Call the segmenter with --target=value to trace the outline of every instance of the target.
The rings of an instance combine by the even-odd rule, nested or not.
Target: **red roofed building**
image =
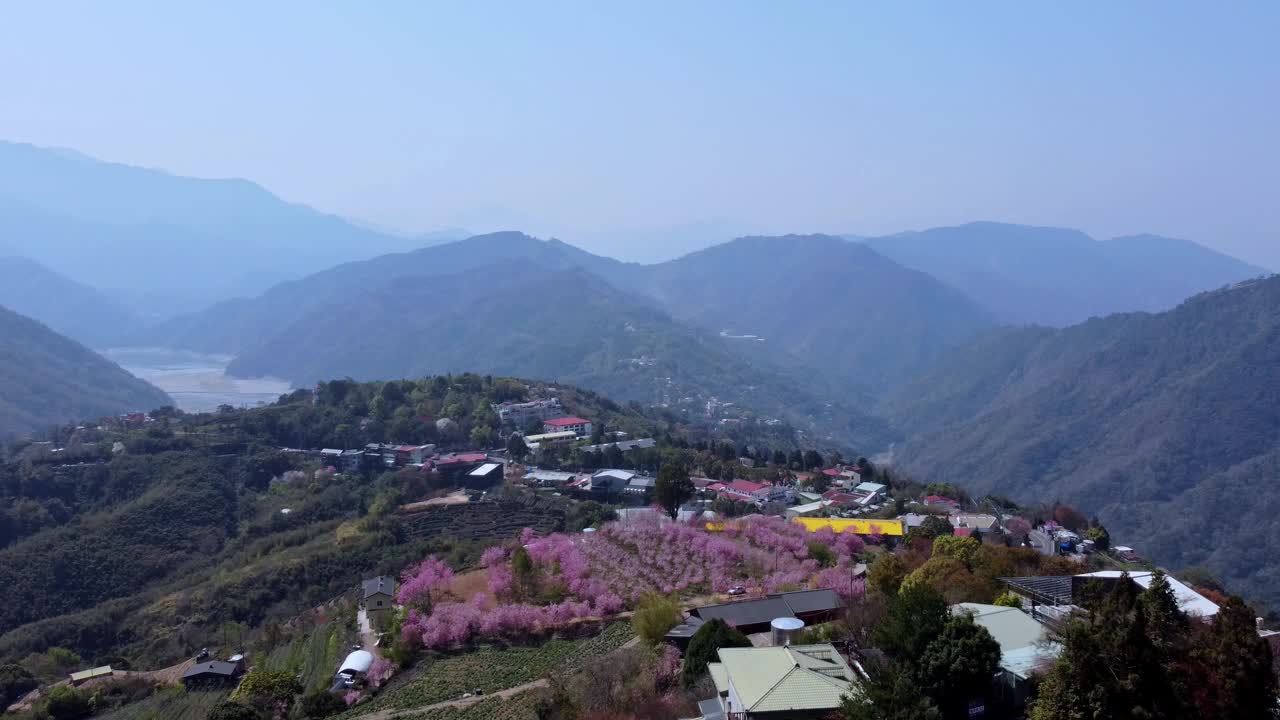
[[[572,416],[561,417],[544,420],[543,429],[544,433],[572,431],[581,436],[586,435],[590,435],[592,431],[592,423],[584,419]]]
[[[734,480],[718,489],[720,494],[731,499],[746,502],[753,502],[764,503],[783,499],[786,494],[786,488],[743,480]],[[712,485],[708,489],[716,487]]]
[[[973,529],[966,527],[958,527],[953,530],[953,535],[959,537],[971,537],[973,534]]]
[[[948,497],[935,495],[929,495],[924,498],[924,504],[927,506],[943,506],[954,509],[959,507],[959,502]]]

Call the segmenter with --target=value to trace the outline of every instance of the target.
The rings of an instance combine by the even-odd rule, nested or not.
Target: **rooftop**
[[[702,621],[718,618],[736,626],[766,624],[779,617],[793,617],[807,613],[831,611],[844,607],[835,590],[819,589],[772,594],[759,599],[710,605],[697,608],[693,611]]]
[[[567,416],[565,417],[554,418],[545,421],[543,425],[548,425],[554,427],[565,427],[575,425],[587,424],[590,421],[573,416]]]
[[[396,590],[396,582],[394,578],[387,576],[379,576],[371,579],[367,579],[362,582],[363,596],[367,598],[375,594],[383,593],[389,595],[394,595]]]
[[[758,713],[832,709],[840,707],[843,697],[852,689],[854,677],[852,670],[832,645],[826,644],[755,648],[724,648],[719,651],[720,664],[744,706],[732,710]]]

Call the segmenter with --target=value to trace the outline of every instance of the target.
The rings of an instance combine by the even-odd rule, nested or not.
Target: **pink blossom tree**
[[[402,583],[396,598],[400,604],[427,612],[431,611],[433,594],[447,589],[453,581],[454,573],[445,563],[434,556],[429,556],[420,564],[405,571],[402,577]]]

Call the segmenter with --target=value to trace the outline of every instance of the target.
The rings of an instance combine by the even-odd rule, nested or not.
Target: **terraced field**
[[[537,692],[527,692],[508,699],[493,697],[465,707],[449,707],[424,712],[398,716],[396,720],[537,720],[536,710]]]
[[[382,710],[419,708],[459,698],[465,693],[480,689],[488,694],[534,681],[553,673],[569,673],[623,646],[633,635],[629,622],[618,622],[610,625],[597,636],[579,640],[551,640],[539,646],[520,646],[501,648],[482,648],[468,653],[423,661],[423,667],[402,682],[394,683],[371,702],[360,705],[341,717],[358,717]],[[484,701],[468,708],[450,708],[433,711],[428,717],[436,717],[436,712],[472,712],[475,708],[497,703]],[[443,718],[506,717],[501,715],[455,715],[439,716]]]
[[[402,515],[400,521],[411,538],[422,540],[444,535],[467,540],[503,540],[513,537],[525,527],[532,527],[540,533],[550,533],[560,528],[564,517],[564,503],[531,496],[517,500],[428,507],[420,511]]]
[[[113,712],[97,717],[97,720],[205,720],[211,709],[229,696],[230,690],[216,691],[186,691],[182,686],[160,690],[144,700],[124,706]]]

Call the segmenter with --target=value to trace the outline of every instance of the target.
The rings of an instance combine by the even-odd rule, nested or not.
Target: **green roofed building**
[[[723,717],[738,720],[800,720],[825,717],[841,706],[842,697],[854,691],[855,674],[846,661],[831,644],[817,644],[780,647],[746,648],[725,648],[718,651],[719,663],[708,663],[708,671],[717,689],[718,711],[711,700],[700,704],[705,717]]]

